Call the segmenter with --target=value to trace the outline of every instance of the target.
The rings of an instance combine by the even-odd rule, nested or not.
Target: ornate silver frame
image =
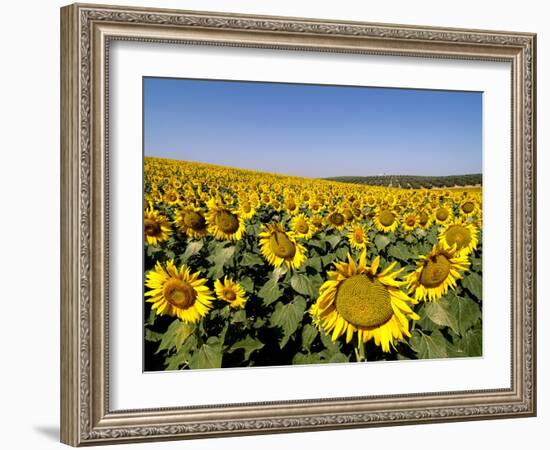
[[[75,4],[61,9],[61,376],[61,441],[74,446],[154,440],[320,430],[344,428],[528,416],[536,415],[536,337],[535,333],[536,263],[536,177],[535,144],[536,34],[441,28],[229,14]],[[507,61],[512,65],[512,236],[512,384],[509,389],[417,394],[366,398],[328,399],[153,410],[110,411],[108,397],[107,262],[108,148],[107,72],[110,42],[116,39],[335,52]]]

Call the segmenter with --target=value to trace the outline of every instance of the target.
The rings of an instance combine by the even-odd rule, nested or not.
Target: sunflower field
[[[285,176],[183,161],[146,157],[144,167],[144,358],[146,371],[352,362],[482,356],[482,196],[480,187],[439,189],[406,189]]]

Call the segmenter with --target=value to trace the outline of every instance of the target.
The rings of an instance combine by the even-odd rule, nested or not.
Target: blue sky
[[[144,78],[144,151],[146,156],[155,156],[308,177],[324,177],[350,175],[363,176],[380,174],[443,175],[478,173],[482,172],[482,93],[468,92],[270,83]]]

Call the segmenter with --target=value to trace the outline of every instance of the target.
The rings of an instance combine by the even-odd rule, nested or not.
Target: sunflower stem
[[[366,362],[367,360],[365,354],[365,347],[364,343],[359,343],[355,350],[356,358],[358,362]]]

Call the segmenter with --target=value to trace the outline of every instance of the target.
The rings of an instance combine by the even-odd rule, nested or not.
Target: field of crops
[[[482,182],[482,174],[468,174],[464,175],[434,176],[389,175],[369,176],[345,176],[328,178],[329,180],[359,184],[365,184],[375,186],[380,186],[421,189],[419,188],[447,188],[477,186],[481,186]]]
[[[448,189],[401,189],[286,176],[167,159],[145,158],[144,177],[144,305],[145,370],[170,370],[411,359],[481,356],[482,346],[482,210],[480,188]]]

